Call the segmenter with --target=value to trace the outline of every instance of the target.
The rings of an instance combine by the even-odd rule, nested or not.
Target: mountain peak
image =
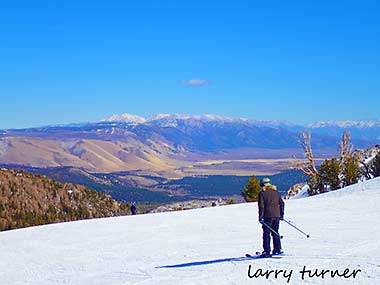
[[[122,122],[136,124],[144,123],[148,120],[143,117],[126,113],[122,113],[124,114],[115,114],[107,118],[101,119],[100,122]]]

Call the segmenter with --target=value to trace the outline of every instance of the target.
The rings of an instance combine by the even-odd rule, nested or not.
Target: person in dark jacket
[[[264,250],[263,255],[271,255],[270,239],[272,234],[273,242],[273,250],[272,254],[276,255],[282,253],[281,242],[278,230],[279,230],[279,225],[280,219],[282,220],[284,216],[284,203],[280,195],[277,190],[276,186],[272,185],[269,178],[264,178],[261,182],[262,189],[259,193],[258,198],[259,220],[262,225],[263,233],[263,246]],[[268,226],[271,228],[269,230]]]
[[[132,203],[132,204],[130,208],[132,215],[136,215],[137,213],[137,208],[135,204],[136,203]]]

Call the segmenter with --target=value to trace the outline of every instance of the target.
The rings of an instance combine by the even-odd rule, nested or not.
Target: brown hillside
[[[110,196],[89,189],[83,186],[69,183],[63,184],[39,175],[35,175],[25,171],[1,168],[0,171],[0,230],[6,230],[51,223],[62,222],[84,219],[116,216],[129,214],[129,208],[126,204],[115,201]]]
[[[296,149],[283,149],[279,150],[265,149],[243,148],[236,150],[227,150],[217,153],[193,153],[183,150],[177,150],[174,146],[159,140],[145,144],[139,141],[130,138],[126,141],[104,141],[96,139],[74,139],[66,140],[46,139],[27,137],[0,138],[0,163],[6,165],[21,165],[45,168],[46,167],[56,167],[71,166],[84,169],[89,172],[102,173],[109,173],[123,171],[135,171],[149,175],[159,176],[169,178],[181,178],[185,176],[200,175],[251,175],[253,171],[257,174],[271,174],[280,172],[286,165],[288,159],[300,151]]]

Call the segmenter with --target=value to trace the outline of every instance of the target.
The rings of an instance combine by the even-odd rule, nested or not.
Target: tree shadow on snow
[[[228,258],[212,260],[204,261],[192,262],[179,264],[173,265],[171,265],[159,266],[155,268],[180,268],[205,265],[220,263],[227,262],[237,262],[250,260],[253,258],[243,257],[236,257],[234,258]]]

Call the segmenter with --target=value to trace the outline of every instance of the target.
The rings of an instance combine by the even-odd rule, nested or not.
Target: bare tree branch
[[[351,143],[351,135],[349,131],[345,131],[342,136],[342,140],[339,145],[339,165],[341,170],[347,161],[347,159],[352,157],[353,151],[354,149],[352,144]]]
[[[304,151],[305,159],[298,159],[294,157],[293,163],[292,164],[292,168],[300,170],[306,175],[312,177],[316,177],[319,173],[319,172],[316,167],[311,145],[311,136],[310,132],[304,131],[302,131],[300,135],[301,139],[299,142]]]

